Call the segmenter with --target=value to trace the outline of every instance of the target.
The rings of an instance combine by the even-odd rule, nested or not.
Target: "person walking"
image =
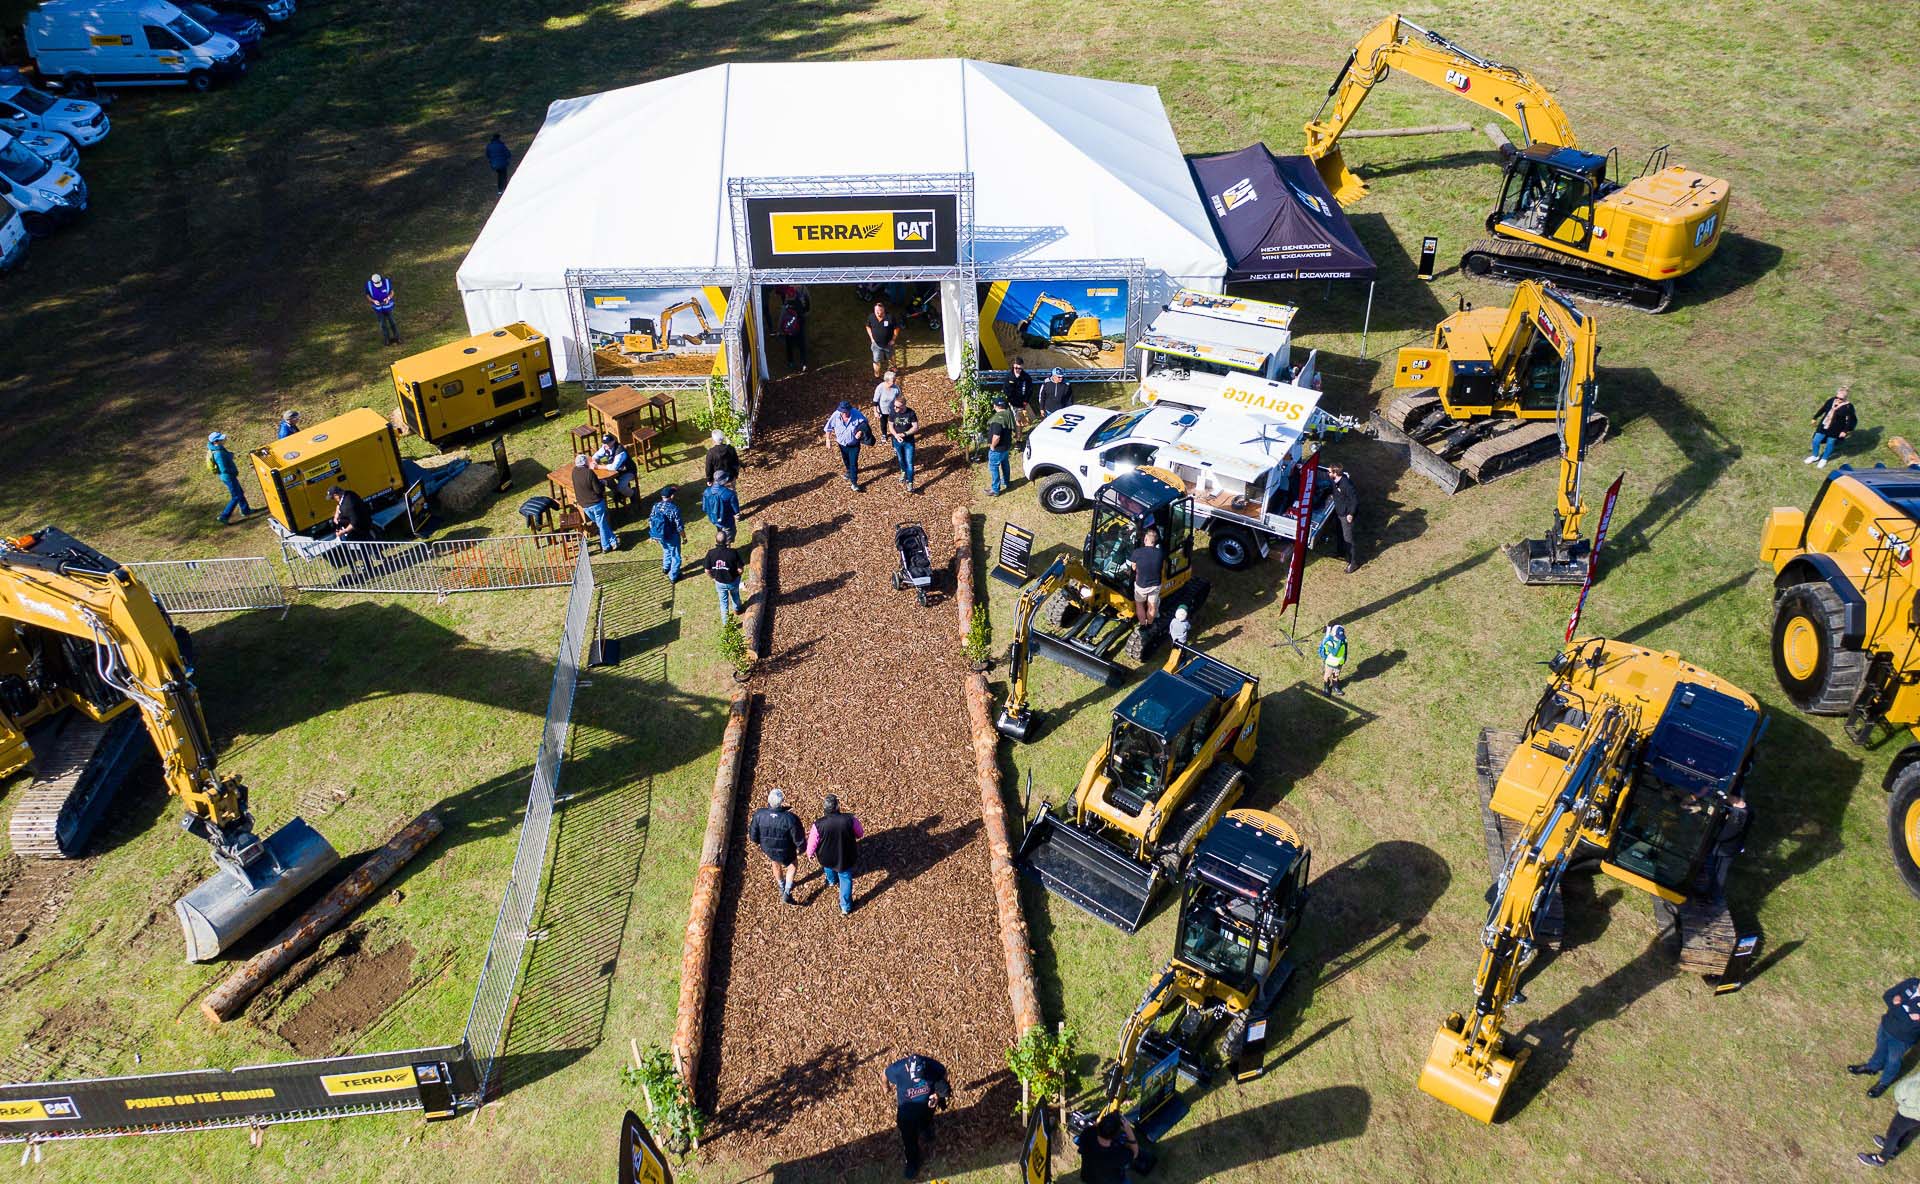
[[[1139,627],[1146,628],[1156,624],[1165,565],[1165,551],[1160,545],[1156,528],[1148,527],[1141,535],[1141,544],[1132,551],[1127,565],[1133,570],[1133,598]]]
[[[1348,656],[1347,640],[1344,627],[1334,622],[1329,622],[1318,648],[1318,653],[1323,663],[1323,692],[1329,696],[1343,695],[1339,681]]]
[[[864,829],[856,816],[841,812],[837,795],[828,794],[823,797],[823,812],[809,830],[805,854],[818,860],[828,887],[838,889],[841,910],[844,917],[852,912],[854,880],[859,839],[864,838]]]
[[[277,426],[276,439],[284,439],[300,431],[300,421],[301,415],[298,410],[288,410],[282,416]]]
[[[1004,395],[1007,403],[1017,416],[1020,428],[1024,430],[1031,426],[1031,415],[1037,384],[1025,368],[1023,359],[1015,356],[1010,365],[1009,376],[1004,388]]]
[[[367,298],[382,334],[383,344],[398,346],[401,342],[394,314],[395,304],[394,285],[391,278],[376,272],[372,274],[365,287]]]
[[[893,395],[889,416],[883,421],[892,444],[901,475],[901,480],[908,492],[914,492],[915,480],[916,438],[921,429],[917,414],[908,407],[903,393]]]
[[[1920,978],[1909,977],[1882,993],[1887,1008],[1877,1030],[1874,1052],[1869,1061],[1848,1066],[1848,1072],[1857,1075],[1879,1073],[1878,1082],[1867,1090],[1867,1097],[1880,1097],[1900,1075],[1904,1057],[1920,1039]]]
[[[889,312],[884,302],[876,302],[865,324],[866,331],[869,338],[874,377],[879,379],[892,362],[900,330],[899,319]]]
[[[783,304],[779,317],[777,328],[785,344],[786,360],[789,370],[804,373],[808,368],[807,361],[805,312],[800,308],[798,301],[790,298]]]
[[[508,184],[512,153],[499,134],[495,133],[485,147],[485,157],[488,164],[496,174],[497,184],[496,196],[503,194]]]
[[[1345,570],[1350,573],[1357,569],[1357,549],[1354,536],[1354,526],[1358,500],[1356,487],[1342,464],[1332,463],[1326,468],[1331,482],[1330,493],[1334,513],[1342,538],[1343,552],[1346,562]]]
[[[683,519],[675,500],[676,487],[668,483],[661,489],[649,515],[649,533],[662,547],[662,570],[672,584],[677,582],[682,566]]]
[[[740,612],[742,607],[740,584],[744,571],[742,558],[738,550],[731,546],[731,540],[716,540],[716,544],[706,555],[704,561],[707,573],[716,585],[720,616],[723,624],[732,614]]]
[[[884,427],[884,421],[891,411],[892,403],[895,396],[903,393],[896,370],[888,369],[877,384],[873,393],[873,420]]]
[[[1120,1113],[1107,1113],[1079,1135],[1075,1143],[1081,1157],[1081,1179],[1084,1184],[1129,1184],[1129,1171],[1139,1154],[1137,1137],[1131,1123]]]
[[[731,482],[737,483],[740,467],[738,451],[727,440],[723,432],[716,429],[710,434],[710,446],[705,455],[705,479],[710,485],[717,473],[725,473]]]
[[[1046,381],[1040,384],[1036,397],[1039,415],[1044,418],[1073,404],[1070,386],[1066,383],[1063,369],[1055,367]]]
[[[1822,404],[1811,421],[1814,430],[1809,454],[1803,462],[1824,469],[1832,455],[1838,441],[1846,438],[1857,426],[1857,414],[1850,401],[1848,385],[1841,385],[1833,396]]]
[[[951,1088],[947,1069],[939,1061],[923,1054],[910,1054],[889,1065],[883,1072],[884,1080],[896,1090],[896,1126],[901,1139],[904,1163],[903,1178],[912,1179],[919,1175],[923,1160],[923,1142],[932,1138],[933,1113],[936,1107],[944,1109],[951,1097]]]
[[[740,506],[738,498],[731,486],[730,479],[723,473],[718,473],[703,493],[702,504],[705,516],[715,529],[716,541],[723,544],[731,542],[735,534]]]
[[[223,525],[228,525],[232,514],[237,508],[243,520],[258,512],[249,506],[239,478],[237,464],[233,455],[226,446],[227,436],[222,432],[216,431],[209,434],[207,444],[207,467],[224,485],[229,495],[229,501],[216,518]]]
[[[1751,822],[1751,811],[1740,789],[1737,785],[1725,795],[1725,812],[1712,850],[1709,876],[1716,893],[1723,897],[1726,884],[1734,862],[1744,849],[1744,841]]]
[[[996,408],[986,424],[987,453],[990,481],[990,496],[998,496],[1011,488],[1010,457],[1014,436],[1014,421],[1012,413],[1003,401],[996,400]]]
[[[1858,1161],[1866,1166],[1883,1168],[1889,1160],[1897,1157],[1920,1129],[1920,1071],[1904,1077],[1894,1088],[1895,1113],[1884,1135],[1872,1137],[1878,1152],[1858,1154]]]
[[[602,553],[610,553],[618,549],[618,539],[610,527],[602,483],[593,470],[588,456],[584,453],[576,455],[570,477],[574,500],[588,521],[597,529]]]
[[[803,837],[802,827],[796,815],[785,805],[783,792],[776,787],[767,793],[767,806],[754,810],[747,832],[749,840],[764,853],[772,865],[777,887],[783,902],[791,905],[798,904],[792,894],[799,848]]]
[[[859,492],[858,475],[859,452],[862,444],[871,437],[871,429],[865,418],[849,401],[841,400],[826,422],[823,431],[828,442],[838,448],[844,467],[845,477],[850,488]]]

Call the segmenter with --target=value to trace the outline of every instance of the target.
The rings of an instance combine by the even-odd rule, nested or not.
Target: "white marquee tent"
[[[473,332],[524,319],[563,345],[554,352],[563,380],[580,377],[564,274],[568,269],[735,268],[728,190],[728,178],[972,172],[975,179],[976,267],[989,277],[995,262],[1143,258],[1151,288],[1182,284],[1217,289],[1227,267],[1155,88],[947,58],[943,60],[721,65],[637,86],[555,102],[456,278]],[[950,306],[945,320],[953,336],[961,319]],[[962,294],[949,284],[949,304]]]

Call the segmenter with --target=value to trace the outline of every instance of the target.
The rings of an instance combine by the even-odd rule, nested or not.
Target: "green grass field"
[[[1264,1079],[1210,1093],[1168,1141],[1156,1181],[1307,1179],[1830,1180],[1890,1114],[1839,1069],[1868,1050],[1881,988],[1912,971],[1902,933],[1915,915],[1885,853],[1882,775],[1894,746],[1867,753],[1785,706],[1765,655],[1768,580],[1755,559],[1765,509],[1809,501],[1805,421],[1838,381],[1851,380],[1863,422],[1846,459],[1871,464],[1910,423],[1920,214],[1904,130],[1914,122],[1914,55],[1881,23],[1835,4],[1434,4],[1407,15],[1547,82],[1590,147],[1619,146],[1631,172],[1652,146],[1734,185],[1727,240],[1661,318],[1601,310],[1601,398],[1619,433],[1593,452],[1590,489],[1629,473],[1586,629],[1678,651],[1760,696],[1772,719],[1754,779],[1755,833],[1730,886],[1736,914],[1766,933],[1765,972],[1742,993],[1718,999],[1654,950],[1646,902],[1603,880],[1569,890],[1570,948],[1536,973],[1515,1020],[1540,1045],[1502,1125],[1486,1129],[1412,1088],[1436,1023],[1468,1000],[1487,878],[1471,776],[1476,730],[1524,720],[1573,602],[1570,589],[1520,589],[1498,547],[1546,527],[1553,474],[1542,469],[1448,499],[1369,442],[1337,442],[1363,490],[1366,567],[1309,566],[1301,629],[1346,620],[1358,676],[1344,705],[1315,696],[1313,662],[1277,647],[1276,562],[1217,582],[1199,640],[1261,675],[1268,693],[1254,797],[1301,825],[1313,846],[1317,893],[1295,950],[1300,973]],[[264,527],[218,528],[219,488],[198,466],[208,429],[259,440],[284,406],[317,418],[354,406],[388,407],[386,363],[358,287],[372,269],[394,274],[409,347],[466,331],[452,276],[493,199],[480,147],[498,129],[523,153],[549,101],[731,60],[968,56],[1158,85],[1186,151],[1293,147],[1350,44],[1380,12],[1326,4],[743,3],[437,5],[313,0],[243,85],[204,97],[130,92],[114,110],[114,135],[84,161],[95,210],[0,283],[0,517],[13,528],[54,521],[122,559],[264,553]],[[350,791],[320,822],[342,848],[359,849],[426,804],[449,802],[455,833],[366,916],[374,945],[405,939],[419,988],[361,1031],[360,1048],[454,1037],[503,882],[559,628],[559,592],[450,599],[332,599],[201,627],[203,685],[226,763],[247,774],[270,821],[307,792]],[[583,691],[573,760],[587,796],[560,835],[554,906],[626,919],[528,974],[559,985],[577,958],[590,985],[551,992],[556,1014],[529,1029],[518,1087],[471,1123],[380,1119],[282,1128],[253,1151],[239,1133],[52,1147],[42,1168],[60,1179],[604,1179],[628,1038],[657,1042],[670,1030],[686,894],[725,702],[704,588],[644,628],[645,651]],[[203,864],[155,792],[137,801],[59,924],[0,957],[0,1052],[31,1036],[51,1012],[98,1016],[110,1036],[70,1041],[53,1062],[79,1072],[136,1071],[292,1055],[275,1031],[245,1023],[207,1034],[190,1007],[208,973],[177,965],[167,925],[147,921]],[[1364,414],[1397,347],[1425,334],[1457,299],[1503,303],[1504,291],[1448,274],[1428,285],[1411,278],[1421,235],[1440,235],[1443,262],[1477,232],[1499,174],[1478,134],[1353,142],[1346,153],[1374,188],[1351,215],[1383,269],[1368,356],[1360,356],[1360,298],[1311,286],[1267,294],[1301,303],[1301,344],[1321,349],[1331,407]],[[1027,897],[1047,1005],[1101,1055],[1171,940],[1169,915],[1127,939],[1033,893]],[[1115,696],[1043,665],[1038,743],[1004,754],[1010,783],[1057,800],[1070,788]],[[580,394],[568,391],[565,418],[509,433],[520,487],[463,525],[512,534],[527,482],[561,461]],[[1434,89],[1395,79],[1360,117],[1372,127],[1487,118]],[[984,540],[1009,517],[1067,544],[1080,525],[1043,515],[1025,487],[985,506]],[[767,1166],[726,1160],[724,1144],[686,1170],[695,1181],[741,1181]],[[994,1154],[970,1150],[954,1180],[1013,1179]],[[670,168],[673,135],[632,142]],[[18,28],[19,0],[0,0],[0,27]],[[636,727],[665,702],[672,726]]]

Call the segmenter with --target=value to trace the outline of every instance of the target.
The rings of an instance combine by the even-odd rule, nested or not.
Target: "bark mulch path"
[[[1003,1055],[1012,1025],[982,831],[950,587],[951,515],[967,498],[967,473],[957,448],[943,438],[953,389],[938,364],[907,374],[904,391],[924,423],[916,495],[903,490],[887,445],[862,450],[860,493],[846,487],[837,451],[824,442],[820,427],[839,398],[867,408],[874,384],[867,365],[844,362],[780,381],[767,392],[758,443],[745,459],[741,495],[750,516],[779,525],[779,591],[773,606],[770,668],[752,681],[760,702],[748,749],[743,802],[717,928],[700,1095],[714,1101],[713,1136],[730,1154],[789,1161],[808,1155],[826,1171],[891,1149],[893,1093],[880,1078],[885,1065],[912,1050],[934,1055],[951,1070],[955,1110],[941,1125],[942,1148],[973,1145],[1007,1106],[979,1104],[1007,1089]],[[834,791],[865,827],[854,912],[843,918],[814,864],[803,856],[794,907],[780,903],[767,859],[744,842],[744,819],[777,786],[807,825],[818,815],[821,794]],[[908,520],[927,528],[940,595],[927,608],[891,586],[894,526]]]

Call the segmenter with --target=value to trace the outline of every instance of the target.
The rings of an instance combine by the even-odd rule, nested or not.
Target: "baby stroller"
[[[928,591],[933,581],[927,536],[923,526],[911,523],[903,523],[896,526],[895,542],[901,566],[893,573],[892,580],[895,591],[909,587],[915,590],[918,602],[922,607],[928,603]]]

